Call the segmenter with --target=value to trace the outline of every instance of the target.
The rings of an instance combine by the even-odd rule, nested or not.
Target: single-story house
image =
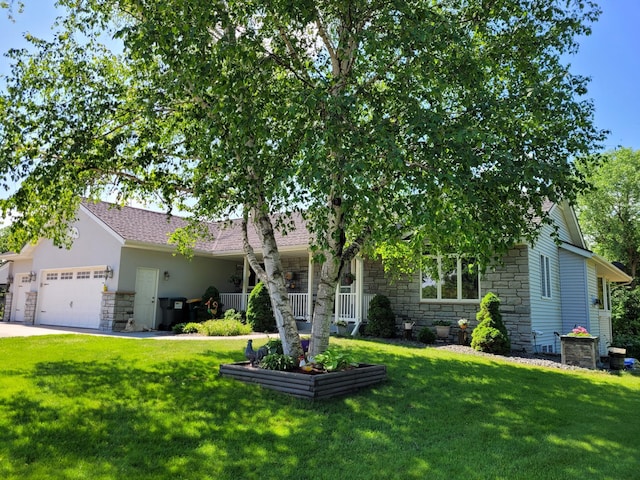
[[[238,222],[224,229],[211,224],[212,240],[198,242],[191,260],[175,253],[175,248],[167,243],[168,234],[187,223],[178,217],[131,207],[114,208],[106,202],[92,203],[82,203],[72,233],[75,239],[71,250],[57,248],[47,239],[27,246],[18,254],[3,255],[4,259],[11,260],[11,284],[4,321],[110,329],[119,329],[129,317],[133,317],[137,326],[156,328],[165,325],[167,313],[159,300],[198,298],[210,284],[220,289],[223,308],[246,309],[248,294],[256,283],[242,249],[241,232]],[[437,282],[424,272],[394,282],[388,279],[379,261],[359,257],[352,262],[349,269],[352,276],[344,276],[336,297],[335,318],[358,324],[367,318],[368,303],[376,293],[388,296],[399,322],[415,322],[417,328],[432,325],[435,320],[450,320],[453,327],[452,339],[456,338],[457,318],[469,318],[472,329],[481,298],[490,290],[501,298],[503,318],[510,334],[513,349],[557,354],[560,350],[559,336],[580,324],[600,338],[600,354],[606,355],[611,336],[610,285],[616,282],[627,283],[632,279],[617,267],[587,249],[573,209],[567,204],[548,203],[544,206],[558,228],[559,244],[552,237],[552,227],[545,225],[535,245],[519,244],[512,248],[500,264],[480,275],[466,268],[473,260],[455,255],[424,258],[441,271]],[[309,321],[313,311],[313,300],[320,269],[313,263],[308,249],[309,234],[298,217],[295,230],[286,235],[277,237],[294,314],[299,321]],[[258,235],[250,231],[250,240],[259,253]]]

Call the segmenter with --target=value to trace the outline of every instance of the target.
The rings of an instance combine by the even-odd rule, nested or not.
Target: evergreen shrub
[[[247,322],[255,332],[273,332],[277,331],[276,320],[272,308],[268,289],[263,282],[259,282],[249,295],[246,317]]]
[[[431,327],[423,327],[418,333],[417,338],[419,342],[426,344],[431,344],[435,343],[436,339],[436,334]]]
[[[395,320],[395,315],[391,307],[390,301],[386,296],[377,294],[373,298],[370,302],[368,314],[368,322],[366,326],[365,334],[385,338],[391,338],[395,336],[396,327]]]
[[[476,316],[479,323],[472,333],[471,347],[479,351],[495,354],[506,355],[510,353],[510,340],[500,312],[500,299],[494,294],[490,292],[481,300],[480,309]]]
[[[222,313],[223,303],[222,305],[220,294],[218,289],[213,286],[209,286],[206,290],[202,297],[200,305],[197,311],[198,313],[198,319],[201,321],[213,318],[219,318]],[[211,297],[218,305],[217,311],[215,315],[209,313],[206,303]]]

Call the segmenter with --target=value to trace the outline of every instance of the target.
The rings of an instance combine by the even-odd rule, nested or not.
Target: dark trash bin
[[[186,301],[188,309],[189,322],[198,322],[198,312],[200,308],[201,302],[201,298],[196,298],[194,299],[190,299]]]
[[[171,326],[181,323],[185,323],[189,321],[189,312],[187,304],[187,299],[184,297],[175,297],[170,299],[170,306],[173,310],[173,321],[171,322]]]
[[[612,370],[621,370],[625,367],[624,362],[626,354],[626,349],[614,347],[609,347],[609,368]]]
[[[162,315],[161,323],[159,327],[160,330],[170,330],[171,321],[169,319],[168,310],[170,301],[168,297],[159,297],[158,299],[161,310],[161,317]]]

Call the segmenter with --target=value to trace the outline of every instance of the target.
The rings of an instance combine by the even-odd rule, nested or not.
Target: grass
[[[640,377],[624,374],[618,376],[595,372],[568,372],[517,365],[487,358],[461,355],[430,348],[420,349],[348,339],[333,340],[351,350],[359,361],[387,364],[389,381],[353,396],[313,403],[217,376],[219,364],[243,359],[243,340],[137,340],[74,335],[0,339],[0,478],[7,479],[298,479],[577,479],[638,478],[638,450]]]

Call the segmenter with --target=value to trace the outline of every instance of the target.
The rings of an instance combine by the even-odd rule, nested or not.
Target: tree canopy
[[[382,0],[223,1],[195,0],[60,0],[67,9],[51,42],[30,37],[33,49],[8,52],[14,67],[0,98],[0,169],[5,187],[20,183],[0,204],[3,212],[20,211],[13,228],[21,241],[45,235],[62,244],[81,196],[97,197],[113,190],[120,200],[156,195],[169,210],[179,207],[200,221],[241,215],[260,232],[265,269],[261,269],[249,244],[244,244],[252,266],[268,286],[286,353],[300,353],[273,231],[290,229],[289,214],[301,211],[314,238],[311,249],[322,266],[312,330],[312,353],[326,349],[335,288],[345,263],[378,244],[402,244],[403,257],[419,258],[427,240],[432,251],[468,253],[486,264],[518,240],[536,238],[543,200],[573,199],[584,185],[571,160],[596,150],[604,135],[592,125],[593,104],[585,98],[587,79],[573,74],[562,58],[577,49],[576,37],[588,33],[600,10],[589,0],[453,0],[401,2]]]
[[[629,148],[620,148],[603,154],[599,162],[584,163],[583,171],[592,188],[579,196],[578,203],[579,207],[578,212],[581,225],[586,235],[592,240],[594,249],[597,253],[623,263],[632,277],[637,278],[640,261],[640,151]]]

